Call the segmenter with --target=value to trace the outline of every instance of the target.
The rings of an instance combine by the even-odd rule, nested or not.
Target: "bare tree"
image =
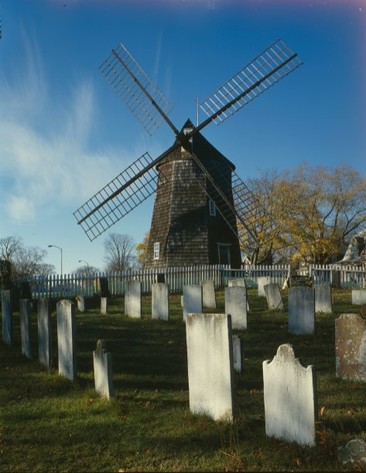
[[[107,271],[122,271],[130,268],[134,266],[136,262],[136,257],[134,253],[135,245],[133,238],[131,236],[124,234],[110,233],[104,242],[105,252],[105,260],[107,264]]]

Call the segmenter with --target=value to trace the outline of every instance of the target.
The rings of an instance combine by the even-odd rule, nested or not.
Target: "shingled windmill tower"
[[[164,120],[175,135],[175,142],[163,153],[154,159],[146,152],[74,212],[75,217],[91,241],[107,230],[149,197],[156,192],[156,196],[147,253],[146,267],[159,267],[217,263],[229,264],[233,267],[240,267],[240,246],[252,250],[259,245],[257,228],[260,222],[261,232],[265,231],[265,212],[251,191],[235,172],[235,166],[202,136],[201,130],[210,123],[220,124],[301,65],[301,60],[282,40],[278,40],[269,47],[201,103],[200,107],[208,117],[195,127],[188,119],[180,132],[167,116],[172,107],[124,46],[120,44],[100,67],[101,73],[150,135]]]

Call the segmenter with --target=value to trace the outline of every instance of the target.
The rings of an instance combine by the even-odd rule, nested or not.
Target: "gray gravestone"
[[[315,292],[315,312],[318,313],[322,312],[323,313],[332,313],[332,290],[330,285],[322,284],[324,285],[319,285],[314,288]]]
[[[272,283],[264,285],[264,289],[266,297],[268,308],[271,310],[283,310],[284,308],[281,294],[280,289],[278,283]]]
[[[258,296],[266,297],[265,296],[264,286],[271,283],[272,282],[271,277],[265,276],[263,277],[259,277],[257,278]]]
[[[126,285],[125,294],[125,315],[126,315],[132,318],[141,318],[142,314],[141,313],[141,281],[127,281]]]
[[[202,285],[183,285],[183,319],[185,322],[187,313],[201,313],[203,308]]]
[[[38,326],[38,355],[40,363],[48,368],[51,367],[52,357],[52,338],[51,315],[49,301],[45,299],[40,299],[38,302],[37,320]]]
[[[169,288],[168,284],[162,283],[153,283],[152,286],[152,319],[169,320]]]
[[[94,371],[95,389],[100,395],[109,399],[113,396],[112,366],[112,361],[110,353],[106,351],[106,344],[104,340],[98,340],[97,344],[96,349],[93,353],[93,365]]]
[[[246,284],[244,278],[238,278],[234,279],[228,280],[228,287],[234,287],[238,286],[241,287],[245,287],[246,289],[247,308],[247,312],[250,310],[249,307],[248,293]]]
[[[336,362],[336,376],[343,379],[348,379],[366,381],[366,320],[357,314],[341,314],[335,321],[335,340]]]
[[[75,306],[70,300],[62,300],[57,303],[57,329],[58,351],[58,364],[59,374],[66,377],[71,380],[74,380],[76,376],[76,325]]]
[[[241,286],[234,286],[232,287],[225,287],[225,313],[231,315],[232,324],[232,328],[238,330],[247,329],[247,309],[246,288]]]
[[[192,413],[207,415],[215,420],[222,420],[233,422],[234,418],[233,365],[231,322],[230,316],[225,314],[198,314],[188,313],[186,319],[186,332],[188,367],[189,397],[189,405]]]
[[[355,305],[361,305],[366,304],[366,289],[352,289],[352,304]]]
[[[235,335],[233,337],[233,364],[234,370],[238,373],[242,373],[244,355],[243,352],[243,346],[242,339],[239,338],[239,336]]]
[[[276,355],[272,361],[267,360],[263,362],[264,401],[265,413],[265,435],[289,442],[295,442],[301,445],[310,446],[315,446],[315,425],[317,409],[316,400],[316,384],[315,371],[312,366],[304,368],[295,357],[292,346],[287,343],[279,347]]]
[[[31,328],[31,304],[29,299],[20,299],[19,302],[20,319],[21,341],[22,352],[28,359],[32,359],[31,332],[30,334]]]
[[[297,335],[306,335],[314,333],[315,323],[315,292],[313,288],[305,286],[299,286],[295,287],[290,287],[288,291],[288,332]]]
[[[107,315],[107,297],[101,297],[101,301],[100,312],[101,315]]]
[[[216,309],[216,300],[214,282],[213,280],[203,280],[202,283],[203,305],[204,308],[212,309]]]
[[[13,341],[12,320],[11,292],[10,290],[1,290],[1,297],[2,319],[2,338],[4,342],[8,345],[12,345]]]
[[[80,295],[78,295],[77,297],[76,295],[77,309],[78,311],[82,313],[86,312],[85,311],[85,300],[84,296]]]

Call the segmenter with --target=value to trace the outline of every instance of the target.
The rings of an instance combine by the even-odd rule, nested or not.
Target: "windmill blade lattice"
[[[254,99],[267,90],[297,68],[302,65],[302,61],[298,57],[281,39],[279,39],[229,80],[201,103],[200,107],[209,118],[204,123],[211,121],[218,125],[248,104]]]
[[[120,44],[117,48],[112,50],[112,54],[105,60],[99,68],[104,77],[120,98],[127,106],[150,135],[159,127],[163,119],[166,119],[168,114],[172,108],[171,104],[167,100],[135,60],[124,45]]]
[[[151,166],[154,161],[148,153],[145,153],[91,198],[82,205],[79,209],[74,212],[74,215],[88,237],[90,241],[92,241],[143,202],[155,192],[158,184],[158,174],[155,166]],[[159,185],[164,185],[164,177],[160,175]]]

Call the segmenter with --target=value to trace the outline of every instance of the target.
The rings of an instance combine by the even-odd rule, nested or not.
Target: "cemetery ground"
[[[193,415],[189,411],[186,343],[180,295],[170,295],[170,321],[151,320],[151,296],[143,296],[142,319],[132,319],[123,314],[123,297],[113,297],[108,302],[108,315],[100,315],[99,300],[86,299],[86,313],[77,313],[77,377],[74,383],[58,375],[55,303],[52,314],[54,356],[51,369],[47,370],[38,363],[36,310],[32,314],[32,343],[34,362],[21,355],[19,312],[13,314],[13,346],[0,343],[0,472],[49,471],[89,471],[93,472],[154,471],[340,471],[361,469],[359,465],[342,465],[337,458],[337,449],[356,437],[366,440],[366,394],[364,382],[339,380],[335,374],[334,320],[342,313],[359,313],[359,307],[351,305],[351,290],[333,290],[333,314],[316,314],[315,335],[303,336],[289,335],[287,329],[287,292],[283,293],[284,311],[267,310],[266,298],[258,297],[256,289],[249,289],[248,330],[235,331],[244,341],[244,365],[242,374],[234,373],[239,413],[234,423],[216,422],[204,416]],[[279,344],[290,343],[303,366],[315,365],[317,374],[318,398],[318,416],[315,447],[304,447],[279,441],[265,436],[262,361],[274,359]],[[104,339],[112,356],[115,397],[109,401],[100,397],[94,389],[93,354],[98,339]],[[219,290],[216,294],[218,307],[204,312],[224,312],[224,292]]]

